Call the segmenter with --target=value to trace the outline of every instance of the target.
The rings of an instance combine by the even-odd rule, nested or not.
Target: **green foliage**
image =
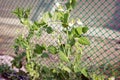
[[[84,67],[81,71],[82,74],[86,77],[88,77],[88,73],[86,69]]]
[[[47,27],[46,32],[49,34],[53,32],[53,29],[51,27]]]
[[[49,48],[48,49],[49,53],[56,54],[57,52],[57,48],[55,46],[51,45],[47,47]]]
[[[88,27],[83,27],[82,30],[83,33],[86,33],[88,31]]]
[[[23,10],[25,9],[21,8],[18,8],[12,12],[19,18],[21,23],[25,25],[28,25],[29,23],[28,19],[30,14],[30,9]]]
[[[26,18],[27,19],[29,17],[30,13],[30,9],[23,10],[25,9],[22,8],[18,8],[12,12],[15,14],[17,14],[15,15],[19,18]]]
[[[26,53],[24,52],[20,54],[17,55],[19,56],[16,56],[12,62],[13,64],[11,65],[18,67],[16,68],[21,68],[22,66],[22,62],[24,57],[25,59]]]
[[[83,34],[82,27],[77,27],[76,29],[75,27],[76,34],[80,35]]]
[[[79,43],[85,45],[90,45],[90,43],[88,39],[89,38],[84,37],[80,37],[78,40]]]
[[[105,76],[104,75],[100,75],[93,73],[91,78],[93,79],[91,80],[104,80],[105,78]]]
[[[36,44],[35,47],[34,52],[38,54],[42,54],[42,53],[45,49],[46,48],[42,45]]]
[[[43,14],[43,20],[46,24],[52,16],[50,12],[47,12]]]
[[[74,9],[76,5],[77,0],[69,0],[66,4],[67,9],[70,10]]]
[[[64,54],[61,50],[59,53],[60,60],[64,62],[69,62],[69,60],[67,56],[65,54],[65,52]]]
[[[81,68],[81,61],[80,63],[81,58],[82,48],[79,46],[84,45],[90,45],[90,43],[88,39],[83,35],[88,31],[88,27],[84,26],[77,25],[73,25],[74,23],[75,19],[74,21],[70,21],[70,14],[71,10],[73,10],[76,4],[77,0],[68,0],[68,1],[66,4],[66,8],[59,6],[58,7],[52,14],[50,12],[46,12],[39,21],[31,22],[29,19],[30,10],[28,9],[24,10],[19,8],[14,11],[14,12],[20,20],[22,24],[26,26],[28,30],[28,35],[26,36],[19,36],[15,41],[15,53],[16,51],[17,55],[14,61],[13,62],[13,66],[15,66],[19,68],[21,68],[21,62],[24,57],[26,58],[26,60],[25,67],[28,73],[32,78],[32,80],[40,79],[45,80],[79,80],[81,75],[83,75],[88,78],[88,74],[86,69],[85,68]],[[59,43],[55,46],[53,45],[41,44],[43,45],[33,43],[31,42],[33,37],[40,37],[41,35],[41,33],[46,32],[49,34],[56,34],[56,30],[52,27],[49,25],[57,25],[55,24],[60,25],[63,29],[62,31],[65,36],[67,36],[66,38],[66,42],[63,41],[62,36],[63,36],[62,34],[58,34],[59,37],[56,37],[58,42],[56,43]],[[59,58],[59,61],[58,61],[56,66],[51,67],[44,64],[42,64],[46,62],[42,62],[42,60],[47,59],[47,60],[50,58],[49,55],[50,54],[54,55]],[[25,55],[18,54],[19,53],[19,48],[25,49],[24,50]],[[59,8],[63,8],[61,11]],[[73,22],[71,23],[69,22]],[[71,25],[69,24],[73,24]],[[73,49],[74,48],[76,49]]]
[[[48,58],[50,56],[46,53],[42,53],[41,57],[44,58]]]
[[[9,71],[10,69],[10,67],[8,65],[2,64],[0,66],[0,75],[6,71]]]

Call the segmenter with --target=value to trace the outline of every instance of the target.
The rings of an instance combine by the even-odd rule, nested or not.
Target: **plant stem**
[[[28,63],[30,61],[29,56],[29,49],[27,47],[26,51],[26,55]]]

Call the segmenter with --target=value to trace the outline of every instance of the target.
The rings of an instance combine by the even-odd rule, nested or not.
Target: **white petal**
[[[73,20],[71,20],[68,24],[70,27],[74,25],[75,21]]]
[[[59,7],[60,5],[61,4],[57,2],[56,5],[56,7]]]
[[[62,9],[58,9],[58,11],[62,11],[63,13],[64,9],[60,8]]]
[[[83,26],[83,24],[79,18],[77,21],[77,24]]]
[[[110,80],[115,80],[115,77],[111,77]]]
[[[73,23],[72,23],[67,24],[71,27],[72,25],[73,27]]]

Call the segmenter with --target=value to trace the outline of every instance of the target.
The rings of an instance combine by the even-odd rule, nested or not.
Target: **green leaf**
[[[29,24],[30,21],[29,20],[24,18],[20,18],[20,22],[25,25],[27,25],[27,27],[28,27],[30,23]]]
[[[42,19],[40,20],[38,20],[40,21],[36,24],[40,27],[38,28],[42,27],[46,28],[48,26],[46,22]]]
[[[72,8],[73,10],[76,5],[77,1],[77,0],[67,0],[69,1],[65,4],[68,11],[69,9],[71,12]]]
[[[38,30],[39,29],[40,31],[40,27],[41,27],[46,24],[42,19],[41,22],[36,21],[35,20],[33,25],[34,29],[34,30]]]
[[[66,28],[68,27],[68,22],[69,16],[69,12],[65,12],[67,13],[64,13],[62,17],[60,19],[62,23],[62,26]]]
[[[41,46],[38,44],[36,44],[35,47],[34,52],[38,54],[42,54],[43,50],[45,50],[45,46],[41,45]]]
[[[57,52],[57,48],[55,46],[51,45],[49,46],[48,47],[48,51],[53,54],[56,54]]]
[[[21,61],[19,62],[14,63],[15,67],[20,68],[18,69],[22,68],[22,62]]]
[[[75,29],[76,33],[79,35],[83,34],[82,29],[82,27],[78,27],[76,28]]]
[[[26,54],[27,53],[23,52],[19,55],[19,60],[20,60],[26,56]]]
[[[70,40],[69,43],[71,46],[74,46],[75,42],[75,39],[74,38]]]
[[[60,50],[59,55],[60,60],[67,62],[69,62],[69,60],[67,56],[61,51]]]
[[[14,57],[15,61],[22,61],[22,60],[26,55],[25,51],[24,53],[23,51],[22,53],[17,55],[17,56]]]
[[[91,80],[105,80],[105,76],[104,75],[100,75],[93,73],[91,78],[93,79]]]
[[[24,15],[23,16],[24,18],[28,18],[30,14],[30,8],[25,10],[24,11]]]
[[[63,68],[61,68],[69,73],[71,72],[71,69],[68,67],[67,66],[63,66]]]
[[[20,19],[22,18],[27,19],[29,17],[30,13],[30,9],[23,10],[25,9],[21,8],[18,8],[12,12]]]
[[[80,64],[77,62],[75,62],[74,67],[74,72],[77,73],[81,71]]]
[[[31,41],[30,40],[34,35],[34,30],[33,32],[32,27],[29,32],[27,38],[26,36],[27,41]]]
[[[50,70],[49,69],[47,66],[43,66],[42,68],[42,72],[45,73],[49,73]]]
[[[26,48],[28,46],[27,43],[27,42],[21,34],[20,37],[19,35],[17,39],[15,39],[15,41],[16,45],[21,46],[19,47]]]
[[[12,65],[20,69],[22,67],[22,63],[21,59],[20,59],[17,57],[16,56],[12,62]]]
[[[36,36],[39,37],[41,36],[42,32],[42,30],[40,29],[36,32]]]
[[[34,23],[31,27],[33,31],[34,29],[34,31],[39,29],[39,27],[35,24]]]
[[[87,68],[83,68],[81,71],[82,74],[86,77],[88,77],[88,73],[86,69]]]
[[[65,44],[61,44],[59,47],[60,50],[63,51],[64,51],[65,47]]]
[[[43,17],[44,22],[48,23],[46,22],[48,22],[48,19],[49,21],[52,16],[49,12],[45,12],[47,13],[44,13],[42,19]]]
[[[62,20],[63,16],[64,18],[64,13],[63,12],[55,11],[53,15],[55,16],[52,16],[53,21],[60,20]]]
[[[64,15],[63,23],[67,23],[70,15],[69,12],[66,12]]]
[[[67,2],[65,5],[67,9],[67,10],[71,10],[72,8],[71,4],[69,3],[71,2]]]
[[[19,46],[16,44],[13,46],[15,51],[14,50],[15,54],[18,54],[19,50]]]
[[[90,45],[90,42],[87,37],[80,37],[78,40],[79,43],[83,45]]]
[[[83,33],[85,33],[89,30],[88,27],[83,27],[82,30]]]
[[[38,21],[34,21],[34,25],[39,26],[39,22]]]
[[[49,34],[53,32],[53,29],[51,27],[47,27],[46,32],[47,30],[48,35]]]
[[[42,53],[41,57],[44,58],[48,58],[50,56],[46,53]]]
[[[72,1],[71,4],[72,8],[74,9],[76,5],[77,1],[78,0],[70,0]]]
[[[58,19],[56,20],[59,20],[64,17],[64,13],[62,12],[56,11],[56,14]]]
[[[23,16],[23,11],[25,11],[21,8],[18,8],[12,12],[19,18],[22,18]]]
[[[72,28],[71,31],[68,32],[69,38],[72,39],[75,37],[73,36],[77,34],[76,33],[75,28]]]
[[[13,11],[12,12],[13,14],[18,15],[19,8],[17,8]]]

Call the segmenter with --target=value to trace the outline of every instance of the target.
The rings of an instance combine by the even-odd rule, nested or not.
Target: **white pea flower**
[[[68,24],[70,27],[73,26],[73,23],[68,23]]]
[[[58,11],[64,11],[64,10],[61,4],[57,2],[56,4],[55,4]]]
[[[77,21],[77,24],[83,26],[83,24],[79,18]]]
[[[59,8],[60,4],[59,2],[56,2],[51,11],[52,16],[53,14],[55,11],[55,10]]]
[[[108,79],[110,80],[115,80],[115,77],[111,77],[111,78]]]
[[[64,10],[61,6],[58,8],[58,12],[59,11],[63,12]]]
[[[57,2],[56,5],[56,7],[59,7],[60,5],[61,4]]]
[[[57,10],[63,12],[64,10],[64,9],[61,5],[57,7]]]
[[[74,19],[73,21],[72,19],[68,24],[70,27],[74,25],[75,23]]]

